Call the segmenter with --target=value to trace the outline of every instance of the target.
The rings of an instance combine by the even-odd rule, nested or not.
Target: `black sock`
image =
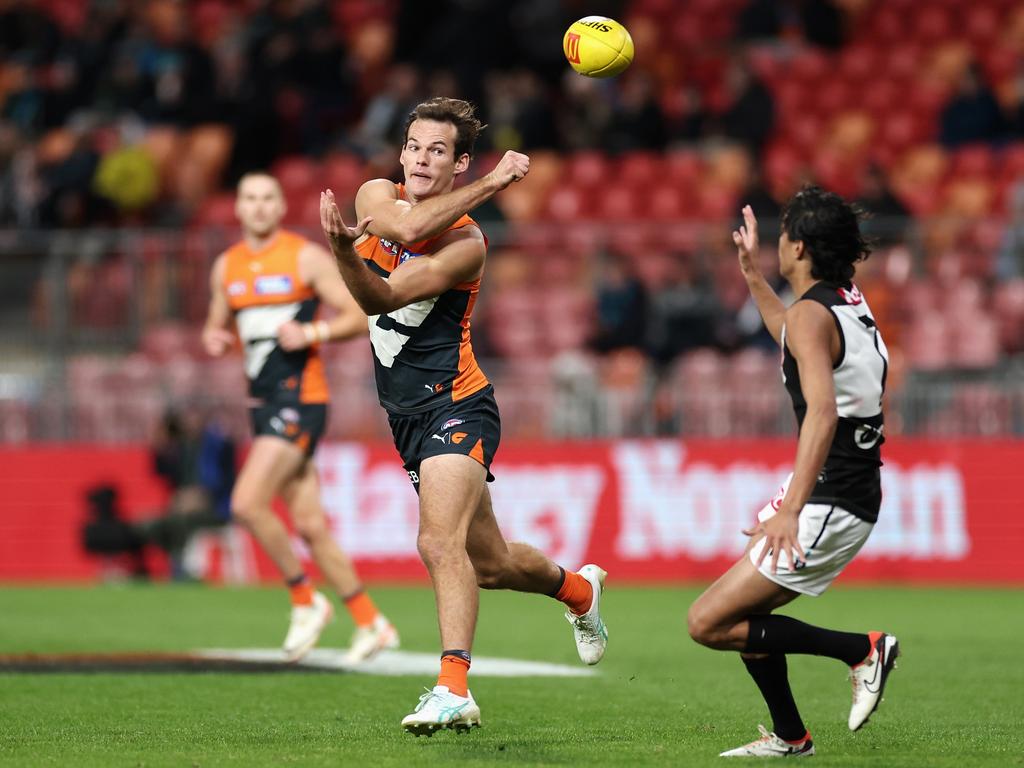
[[[554,590],[547,593],[547,595],[556,599],[559,592],[564,584],[566,576],[565,570],[560,566],[555,566],[559,568],[560,576],[557,584]]]
[[[867,634],[843,632],[816,627],[786,616],[770,614],[749,617],[749,634],[744,652],[759,654],[807,654],[824,656],[837,659],[851,666],[863,661],[871,651],[870,639]]]
[[[747,670],[757,685],[768,707],[772,720],[774,733],[782,739],[788,741],[799,741],[808,733],[796,706],[789,684],[785,654],[776,653],[766,657],[756,658],[742,658]]]
[[[446,656],[453,656],[464,660],[467,664],[471,663],[471,655],[469,651],[458,649],[451,649],[447,650],[444,650],[441,655],[441,660]]]
[[[308,578],[307,573],[303,573],[298,576],[286,580],[286,585],[289,587],[295,587],[300,585],[306,582]]]

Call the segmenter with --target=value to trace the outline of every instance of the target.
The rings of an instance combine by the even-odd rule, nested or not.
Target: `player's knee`
[[[231,498],[231,514],[234,521],[244,526],[250,526],[258,517],[260,513],[259,506],[249,499],[239,496]]]
[[[478,586],[483,589],[500,589],[504,588],[506,581],[506,573],[510,564],[504,562],[492,560],[482,562],[474,561],[473,565]]]
[[[717,635],[717,627],[707,612],[700,605],[698,601],[690,606],[687,616],[687,627],[690,637],[697,643],[710,647],[714,646]]]
[[[420,530],[417,539],[417,548],[421,558],[428,569],[447,561],[458,551],[458,547],[453,541],[453,536],[449,533],[429,528]]]
[[[297,518],[293,521],[296,533],[307,543],[311,543],[319,539],[328,534],[328,528],[326,523],[326,519],[322,516],[311,516],[307,517]]]

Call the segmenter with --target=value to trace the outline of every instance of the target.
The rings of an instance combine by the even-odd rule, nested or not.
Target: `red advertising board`
[[[492,468],[498,479],[490,486],[498,519],[508,539],[533,543],[570,569],[594,560],[622,581],[710,580],[720,574],[742,551],[746,540],[740,532],[773,494],[789,469],[796,443],[790,440],[683,441],[677,440],[505,444]],[[1024,462],[1024,441],[916,441],[895,439],[886,444],[882,512],[870,541],[840,580],[1024,584],[1024,486],[1017,480]],[[84,493],[90,486],[107,481],[120,487],[124,507],[135,517],[160,510],[165,494],[150,472],[145,448],[76,447],[7,449],[0,452],[0,580],[68,580],[96,578],[100,565],[80,550],[80,528],[86,517]],[[416,553],[417,499],[391,446],[331,442],[318,450],[324,501],[335,534],[367,579],[418,580],[426,578]],[[277,578],[270,565],[244,533],[233,530],[197,537],[189,549],[189,565],[207,577],[235,581]]]

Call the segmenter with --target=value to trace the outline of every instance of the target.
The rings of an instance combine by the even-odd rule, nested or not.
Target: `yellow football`
[[[601,16],[587,16],[573,23],[566,32],[563,39],[563,51],[570,65],[579,73],[590,77],[605,78],[621,74],[631,63],[634,56],[634,47],[632,39],[627,29],[613,19]]]

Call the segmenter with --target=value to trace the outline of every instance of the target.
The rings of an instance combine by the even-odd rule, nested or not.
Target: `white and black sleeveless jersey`
[[[876,522],[881,501],[880,472],[880,446],[884,442],[882,404],[888,366],[887,350],[864,297],[853,283],[842,285],[818,282],[798,299],[815,301],[826,307],[834,317],[840,340],[839,360],[832,367],[838,417],[837,428],[823,469],[808,501],[812,503],[834,504],[869,522]],[[798,424],[801,428],[808,408],[802,390],[797,362],[786,346],[784,327],[782,333],[783,362],[782,367],[783,380],[792,401]]]

